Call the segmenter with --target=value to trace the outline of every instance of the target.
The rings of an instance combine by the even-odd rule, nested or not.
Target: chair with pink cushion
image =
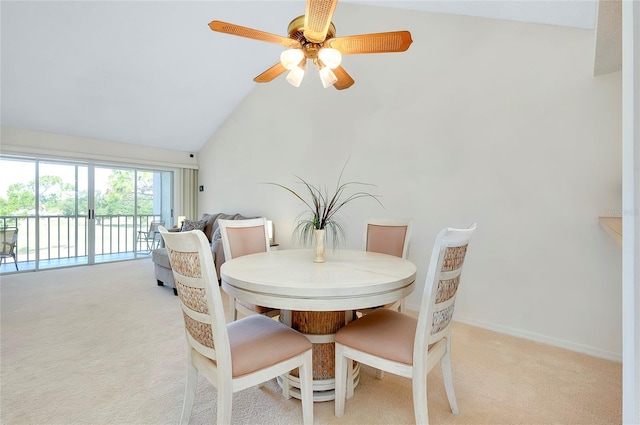
[[[240,220],[228,220],[222,219],[218,220],[224,253],[226,261],[242,256],[252,254],[269,251],[270,247],[267,222],[266,218],[262,217],[260,218]],[[230,297],[230,303],[232,316],[230,320],[236,320],[239,312],[245,316],[256,314],[262,314],[270,317],[274,317],[280,314],[280,310],[252,304]]]
[[[381,253],[395,256],[407,259],[408,255],[411,236],[412,221],[403,219],[368,219],[365,224],[365,251]],[[356,315],[361,316],[369,313],[380,307],[391,308],[401,312],[404,311],[404,298],[393,303],[383,306],[366,309],[359,309]]]
[[[427,395],[427,374],[436,364],[440,363],[446,392],[452,412],[457,415],[459,412],[453,386],[451,359],[451,321],[454,311],[455,301],[468,244],[477,225],[473,225],[466,229],[444,228],[437,236],[431,256],[418,319],[391,309],[379,309],[339,329],[335,335],[335,377],[336,381],[335,396],[335,416],[343,417],[346,398],[353,396],[354,387],[347,384],[353,369],[350,365],[356,361],[412,380],[414,412],[416,424],[428,424]]]
[[[282,323],[262,315],[255,315],[226,324],[222,299],[209,243],[204,233],[197,230],[185,232],[169,232],[163,227],[159,227],[167,248],[183,315],[186,331],[188,364],[185,393],[181,424],[188,424],[192,409],[198,380],[198,373],[202,373],[217,389],[217,424],[229,424],[231,419],[233,393],[262,383],[299,368],[303,424],[313,424],[312,356],[312,344],[306,337]],[[283,394],[290,399],[290,389],[284,381]]]

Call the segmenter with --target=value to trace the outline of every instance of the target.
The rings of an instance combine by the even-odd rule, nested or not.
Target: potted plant
[[[359,182],[348,182],[342,183],[342,177],[346,166],[346,162],[340,174],[334,191],[330,194],[325,186],[316,186],[297,176],[299,183],[303,185],[308,192],[310,200],[306,199],[293,189],[278,183],[269,183],[287,190],[302,202],[309,208],[300,214],[294,233],[304,245],[309,245],[311,241],[315,243],[315,262],[324,262],[324,245],[327,229],[332,238],[334,248],[338,245],[339,241],[344,239],[345,229],[337,216],[338,212],[347,204],[359,198],[372,198],[382,205],[377,195],[362,191],[355,191],[349,194],[348,190],[355,186],[375,186],[371,184]]]

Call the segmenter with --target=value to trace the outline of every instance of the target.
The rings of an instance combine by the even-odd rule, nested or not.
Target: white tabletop
[[[378,306],[396,301],[405,297],[413,291],[416,277],[416,266],[407,260],[390,255],[351,250],[328,250],[325,255],[326,263],[313,263],[314,256],[311,250],[301,249],[273,251],[239,257],[226,262],[221,267],[222,288],[232,296],[243,301],[268,307],[290,310],[319,311],[333,311],[348,310]]]

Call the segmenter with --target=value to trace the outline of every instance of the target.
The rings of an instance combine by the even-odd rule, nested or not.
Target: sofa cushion
[[[155,249],[152,253],[152,261],[156,264],[166,268],[171,269],[169,257],[166,248],[157,248],[159,249]]]
[[[237,220],[237,219],[256,218],[254,217],[245,217],[240,214],[232,214],[218,213],[210,214],[204,213],[201,219],[202,220],[206,221],[205,229],[203,230],[208,239],[210,243],[214,242],[218,238],[219,233],[214,236],[219,226],[218,223],[218,219]]]
[[[231,214],[231,215],[223,213],[219,213],[214,220],[212,226],[212,231],[209,237],[210,242],[212,242],[215,240],[214,237],[215,232],[219,229],[219,225],[218,220],[223,219],[232,220],[236,219],[234,218],[239,214]]]
[[[206,224],[204,232],[210,242],[212,241],[212,237],[215,230],[214,228],[214,224],[217,218],[220,214],[221,213],[217,213],[213,214],[203,214],[201,220],[206,220],[207,224]]]
[[[194,230],[200,230],[204,232],[207,224],[207,220],[202,220],[196,221],[185,219],[183,222],[181,230],[183,232]]]
[[[211,242],[213,243],[216,241],[220,241],[221,239],[221,230],[219,226],[218,227],[214,232],[212,237]]]

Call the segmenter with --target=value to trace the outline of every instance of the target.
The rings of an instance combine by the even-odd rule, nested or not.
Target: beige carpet
[[[170,289],[156,286],[151,260],[134,261],[5,276],[0,278],[1,316],[1,386],[0,423],[5,424],[91,424],[177,424],[180,417],[184,387],[185,359],[184,330],[177,300]],[[621,424],[621,365],[568,351],[456,323],[454,330],[453,349],[454,381],[461,414],[456,417],[449,412],[439,367],[429,374],[429,419],[434,424]],[[372,369],[363,366],[361,381],[353,398],[347,401],[345,416],[339,419],[333,415],[334,402],[315,403],[315,424],[409,424],[414,422],[410,381],[388,374],[378,381]],[[295,424],[301,421],[300,401],[282,399],[274,380],[262,388],[252,388],[234,395],[232,422],[236,424]],[[216,391],[201,378],[191,424],[215,424]]]

